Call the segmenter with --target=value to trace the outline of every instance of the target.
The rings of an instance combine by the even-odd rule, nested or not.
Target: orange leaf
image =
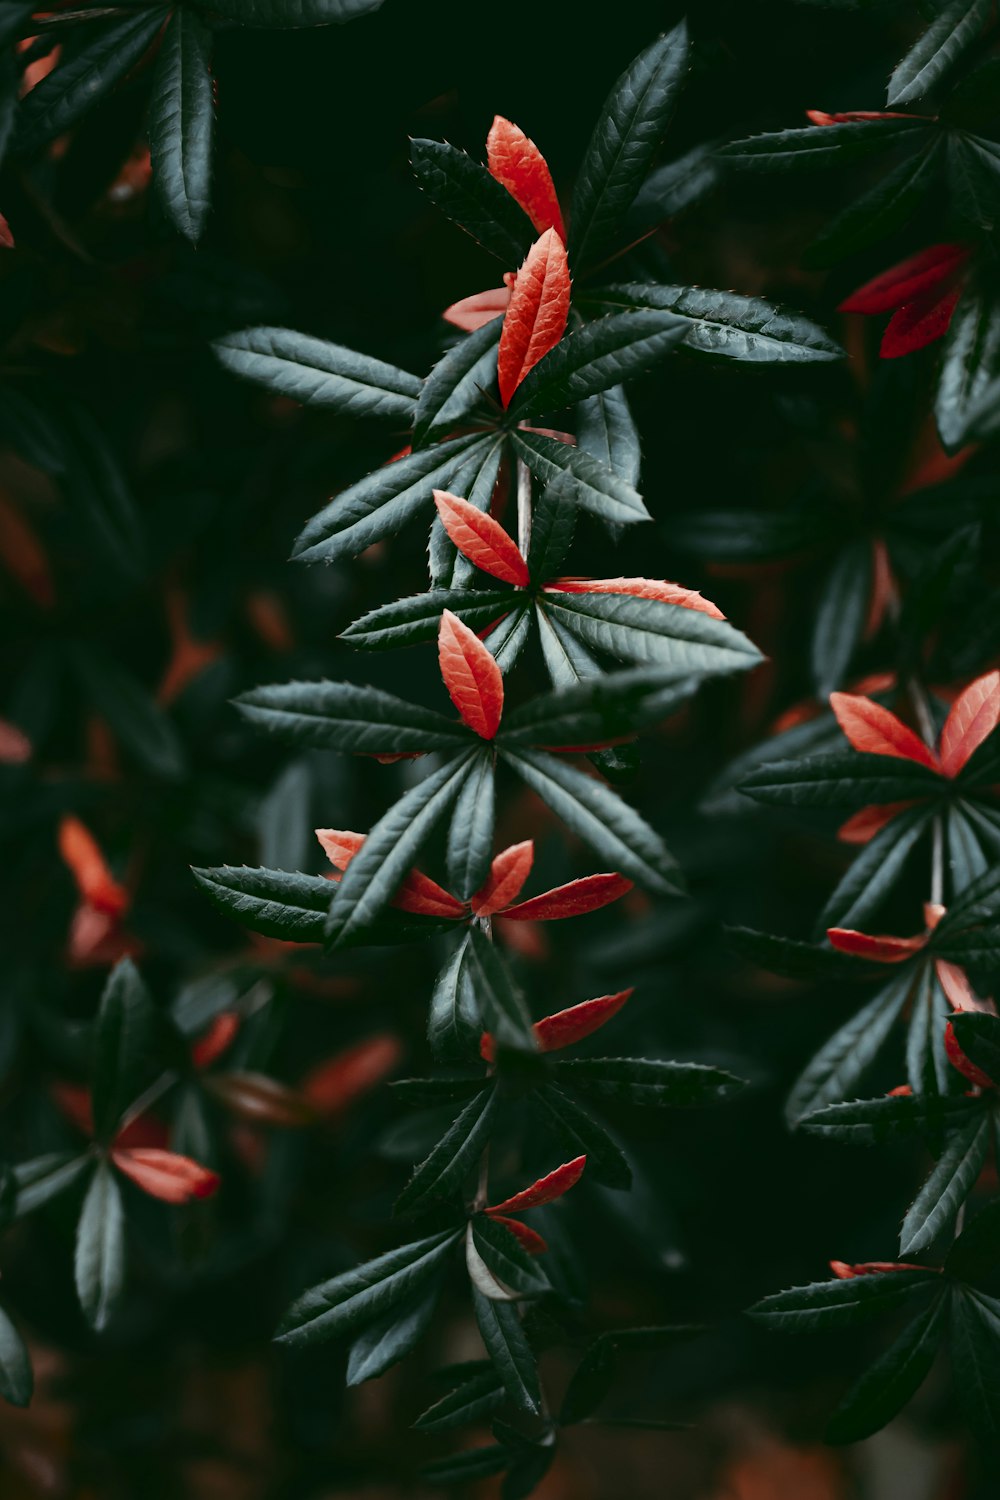
[[[907,800],[878,806],[869,806],[861,809],[846,820],[837,831],[838,840],[852,844],[865,844],[902,812],[916,805],[912,800]]]
[[[440,669],[445,686],[464,724],[485,739],[492,739],[498,729],[503,709],[504,693],[502,675],[496,662],[486,647],[470,629],[448,609],[441,616],[438,641]]]
[[[561,1197],[577,1183],[586,1165],[586,1155],[582,1155],[563,1164],[525,1189],[500,1203],[487,1208],[486,1212],[491,1215],[518,1212],[549,1203]]]
[[[359,852],[365,841],[365,835],[346,830],[318,829],[314,833],[334,867],[343,872],[355,855]]]
[[[490,1217],[509,1231],[529,1254],[535,1255],[543,1253],[548,1250],[548,1244],[544,1238],[533,1229],[517,1220],[490,1212]]]
[[[111,1158],[117,1168],[151,1196],[173,1204],[185,1203],[195,1198],[200,1199],[210,1197],[217,1191],[220,1180],[218,1174],[204,1167],[190,1158],[170,1151],[148,1148],[113,1148]]]
[[[200,1071],[206,1069],[228,1049],[237,1034],[240,1024],[240,1015],[233,1011],[224,1011],[216,1016],[200,1037],[193,1042],[190,1053],[193,1066]]]
[[[962,1050],[955,1035],[951,1020],[946,1025],[944,1044],[947,1057],[958,1072],[974,1085],[981,1088],[991,1088],[995,1086],[993,1079],[974,1064]]]
[[[488,916],[497,912],[516,898],[528,877],[533,863],[534,848],[532,840],[527,840],[502,850],[493,860],[487,880],[471,899],[472,911],[478,916]]]
[[[528,216],[537,231],[543,232],[551,228],[565,241],[565,229],[551,174],[545,159],[536,146],[517,125],[498,115],[494,120],[487,138],[487,163],[491,175],[503,185]]]
[[[601,1028],[620,1010],[632,995],[634,989],[628,988],[620,992],[588,1000],[546,1017],[536,1023],[533,1029],[541,1051],[545,1052],[562,1049],[573,1044]]]
[[[830,703],[841,728],[852,747],[861,752],[911,760],[935,771],[939,769],[935,754],[914,732],[887,709],[865,697],[835,691],[830,696]]]
[[[677,605],[707,614],[718,619],[726,618],[716,605],[703,597],[700,593],[671,582],[641,578],[631,578],[591,579],[579,577],[567,577],[554,580],[545,586],[546,590],[578,594],[582,593],[623,594]]]
[[[524,588],[530,581],[528,567],[515,542],[495,519],[465,499],[434,489],[433,494],[437,510],[446,533],[461,553],[479,568],[504,582]]]
[[[634,883],[617,873],[601,873],[575,880],[504,910],[499,914],[505,918],[521,921],[562,919],[589,913],[618,899],[632,889]]]
[[[980,677],[970,684],[954,702],[943,727],[940,738],[940,761],[943,774],[950,777],[956,776],[974,752],[996,728],[1000,720],[1000,671],[995,670]]]
[[[300,1085],[300,1091],[319,1115],[330,1116],[339,1113],[378,1084],[398,1065],[402,1050],[399,1040],[391,1033],[379,1033],[338,1053],[310,1070]]]
[[[502,286],[473,294],[450,305],[441,315],[444,320],[464,331],[472,332],[505,313],[510,300],[510,287]]]
[[[30,760],[32,753],[32,745],[29,739],[17,726],[6,720],[0,719],[0,763],[8,765],[22,764]]]
[[[966,247],[956,244],[941,244],[929,247],[908,258],[861,286],[839,305],[838,311],[872,314],[902,307],[928,288],[934,287],[967,261],[970,253]]]
[[[926,933],[907,938],[888,935],[868,935],[852,929],[829,928],[826,935],[833,947],[839,951],[883,963],[902,963],[925,947],[929,938]]]
[[[566,251],[555,229],[548,229],[532,247],[518,272],[504,319],[498,354],[498,381],[503,406],[507,407],[518,386],[535,364],[559,342],[565,330],[570,302],[570,279]]]
[[[92,907],[106,915],[117,918],[124,914],[129,904],[128,893],[113,877],[95,840],[84,824],[76,816],[68,815],[61,819],[58,832],[59,853],[75,879],[81,897]]]

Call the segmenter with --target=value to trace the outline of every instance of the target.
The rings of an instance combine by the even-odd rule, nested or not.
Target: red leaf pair
[[[561,1050],[587,1037],[605,1025],[624,1005],[632,995],[633,989],[629,988],[624,991],[588,1000],[548,1016],[533,1025],[533,1032],[540,1052]],[[484,1031],[480,1043],[480,1055],[488,1064],[496,1060],[496,1043],[491,1033]]]
[[[535,1231],[507,1216],[551,1203],[565,1194],[579,1181],[586,1164],[586,1154],[561,1165],[523,1190],[500,1203],[486,1208],[485,1213],[513,1233],[528,1252],[533,1254],[542,1253],[548,1248],[545,1239]]]
[[[963,273],[971,252],[962,244],[943,244],[931,246],[884,272],[859,288],[840,304],[839,311],[874,314],[895,310],[883,337],[880,351],[882,358],[895,358],[920,349],[942,335],[947,329],[962,291]]]

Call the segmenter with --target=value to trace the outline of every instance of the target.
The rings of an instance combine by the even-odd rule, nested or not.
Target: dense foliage
[[[579,1493],[592,1463],[606,1492],[661,1494],[664,1454],[677,1464],[676,1495],[846,1495],[887,1422],[934,1440],[942,1494],[993,1495],[1000,1461],[1000,1199],[995,1195],[1000,1075],[1000,590],[994,553],[1000,390],[1000,30],[992,1],[775,0],[765,15],[716,0],[686,20],[673,7],[637,6],[606,47],[540,6],[523,75],[498,56],[471,73],[456,41],[430,59],[419,19],[391,0],[127,0],[54,6],[9,0],[0,19],[4,360],[0,375],[0,541],[7,678],[0,730],[6,857],[0,1391],[11,1406],[6,1474],[27,1493],[216,1494],[318,1496],[382,1482],[401,1494],[498,1479],[484,1494]],[[742,1444],[719,1416],[735,1401],[760,1435]],[[69,1398],[69,1436],[54,1440],[51,1413]]]

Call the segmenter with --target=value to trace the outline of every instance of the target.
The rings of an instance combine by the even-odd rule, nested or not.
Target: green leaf
[[[542,608],[588,646],[623,659],[670,669],[677,676],[693,673],[720,675],[757,666],[763,659],[757,648],[735,627],[700,610],[625,594],[571,593],[549,590],[544,594]]]
[[[312,771],[307,759],[290,762],[262,799],[257,814],[260,856],[266,866],[293,869],[308,861],[313,847],[313,820],[310,816],[313,786]]]
[[[631,310],[602,317],[565,336],[531,369],[518,388],[510,405],[510,416],[516,420],[556,412],[585,399],[605,392],[648,371],[685,338],[689,325],[669,312]]]
[[[739,790],[757,802],[798,807],[836,807],[856,809],[869,804],[940,797],[944,789],[941,779],[932,771],[918,763],[897,758],[856,752],[852,750],[793,760],[771,762],[753,770],[739,785]]]
[[[853,199],[816,238],[805,253],[804,262],[811,267],[826,267],[846,256],[860,251],[893,233],[911,218],[922,199],[935,188],[943,158],[940,140],[932,140],[928,147],[908,156],[868,191]]]
[[[146,546],[140,517],[117,458],[87,410],[75,404],[59,403],[54,405],[64,447],[65,467],[62,483],[71,506],[84,520],[95,540],[117,572],[131,581],[141,577],[146,562]],[[61,66],[47,76],[54,79],[64,70]],[[34,99],[37,89],[27,97]]]
[[[77,1228],[74,1264],[75,1282],[83,1313],[91,1327],[99,1332],[105,1328],[115,1308],[124,1284],[125,1268],[124,1219],[119,1188],[109,1163],[100,1161],[95,1171],[85,1198]]]
[[[14,146],[20,153],[32,153],[66,131],[128,74],[154,41],[168,14],[166,8],[156,7],[132,12],[89,29],[83,44],[69,49],[60,63],[25,96],[19,108]]]
[[[29,1406],[33,1394],[34,1376],[27,1348],[16,1327],[4,1310],[0,1308],[0,1396],[12,1405],[23,1407]]]
[[[970,1060],[1000,1085],[1000,1018],[985,1013],[962,1012],[953,1016],[951,1022],[955,1036],[962,1050]]]
[[[547,482],[541,494],[534,502],[530,544],[527,559],[532,582],[543,583],[555,576],[562,565],[573,539],[577,519],[576,484],[570,474],[557,470]],[[578,445],[584,446],[585,453],[589,451],[578,436]],[[607,400],[606,394],[593,400]]]
[[[15,1166],[16,1197],[14,1212],[16,1218],[23,1217],[56,1196],[78,1179],[92,1163],[93,1158],[88,1154],[79,1155],[71,1152],[45,1154]]]
[[[979,1116],[984,1108],[981,1100],[932,1094],[917,1096],[885,1096],[828,1105],[801,1119],[798,1127],[805,1132],[856,1145],[880,1145],[892,1140],[917,1137],[962,1125],[972,1115]]]
[[[679,1062],[640,1058],[589,1058],[584,1060],[560,1061],[551,1064],[552,1072],[559,1082],[600,1097],[641,1107],[664,1108],[702,1107],[732,1097],[744,1087],[743,1081],[725,1070],[693,1062]]]
[[[601,667],[589,650],[566,626],[550,616],[549,611],[540,604],[536,604],[535,614],[544,661],[552,683],[556,689],[566,689],[601,675]]]
[[[461,901],[468,901],[487,879],[492,859],[495,812],[495,793],[493,757],[490,749],[484,749],[474,760],[466,776],[456,801],[449,829],[446,856],[449,888]]]
[[[906,973],[889,983],[828,1040],[809,1062],[793,1087],[786,1106],[786,1116],[793,1126],[804,1116],[813,1114],[825,1105],[841,1100],[858,1082],[885,1042],[909,995],[914,981],[912,974]]]
[[[658,669],[636,668],[598,676],[565,688],[541,694],[506,714],[496,742],[503,746],[537,746],[541,741],[547,748],[563,748],[618,738],[657,723],[690,696],[693,686],[691,679]]]
[[[682,157],[654,169],[645,180],[637,193],[627,214],[626,230],[629,235],[638,233],[668,218],[672,218],[707,195],[717,184],[719,172],[714,156],[716,147],[712,144],[703,144],[694,147]]]
[[[486,1088],[471,1099],[430,1153],[416,1168],[395,1204],[395,1213],[406,1213],[425,1209],[430,1201],[458,1195],[467,1176],[474,1170],[494,1128],[496,1112],[496,1088]]]
[[[212,346],[221,363],[231,372],[304,405],[329,406],[350,416],[379,416],[401,421],[412,421],[421,386],[419,378],[382,361],[290,329],[264,326],[251,328],[215,340]]]
[[[891,76],[887,93],[887,102],[890,107],[913,102],[934,88],[975,42],[992,14],[992,0],[953,0],[937,16],[929,27],[899,63]]]
[[[585,1420],[599,1407],[611,1389],[616,1371],[615,1347],[611,1337],[601,1335],[591,1344],[576,1369],[565,1391],[559,1413],[560,1426],[572,1425]]]
[[[965,132],[950,132],[947,139],[948,155],[948,180],[952,198],[954,215],[962,226],[990,232],[995,228],[1000,212],[1000,143]]]
[[[853,1387],[834,1413],[825,1433],[826,1441],[833,1444],[853,1443],[871,1435],[884,1426],[906,1405],[929,1373],[938,1349],[945,1322],[946,1296],[942,1294],[917,1316]]]
[[[860,1274],[851,1278],[817,1282],[769,1295],[747,1310],[750,1316],[776,1330],[784,1332],[805,1332],[853,1326],[879,1316],[917,1291],[940,1286],[940,1276],[931,1268]]]
[[[934,123],[914,118],[853,121],[772,132],[734,141],[722,147],[719,154],[727,164],[740,169],[758,172],[780,172],[809,171],[818,167],[837,166],[902,143],[920,144],[921,131],[935,129]]]
[[[932,821],[933,812],[923,806],[903,811],[872,838],[855,857],[828,900],[816,923],[817,938],[822,937],[830,926],[858,928],[888,895],[902,871],[909,854]]]
[[[157,1046],[162,1020],[131,957],[117,962],[105,985],[95,1028],[92,1099],[95,1134],[100,1139],[111,1135],[125,1111],[155,1079],[160,1070]]]
[[[475,1367],[466,1379],[460,1381],[448,1393],[425,1410],[413,1423],[414,1428],[426,1432],[444,1431],[457,1426],[479,1422],[494,1412],[504,1399],[504,1390],[491,1363]]]
[[[1000,967],[1000,924],[944,935],[939,944],[933,944],[935,954],[953,961],[966,968],[977,970],[993,970]]]
[[[935,400],[935,417],[943,445],[949,453],[954,453],[968,441],[972,417],[981,398],[1000,371],[1000,301],[981,288],[971,287],[963,296],[953,315],[942,345],[940,372]]]
[[[576,271],[594,262],[619,233],[627,213],[646,176],[664,134],[686,74],[689,48],[686,23],[682,22],[667,35],[659,38],[636,57],[613,87],[603,107],[579,169],[572,201],[569,253]]]
[[[545,1124],[567,1152],[567,1160],[586,1154],[588,1179],[614,1189],[627,1190],[632,1184],[632,1171],[626,1156],[606,1128],[600,1123],[569,1094],[553,1084],[546,1084],[534,1094]]]
[[[475,1053],[482,1027],[469,962],[471,934],[467,929],[462,935],[450,958],[437,976],[432,996],[428,1019],[428,1038],[433,1057],[440,1060],[461,1059]]]
[[[450,760],[406,792],[371,829],[362,848],[352,860],[334,893],[326,923],[326,941],[329,948],[342,946],[382,914],[437,825],[449,811],[458,794],[474,753],[469,751]]]
[[[841,686],[865,626],[872,581],[871,547],[866,538],[842,549],[827,575],[820,591],[811,644],[811,673],[816,698],[825,703],[832,692]]]
[[[961,1410],[977,1433],[993,1445],[1000,1435],[1000,1301],[983,1293],[962,1287],[953,1289],[950,1328],[953,1377]]]
[[[194,10],[181,6],[172,13],[153,72],[149,120],[149,134],[153,179],[167,215],[176,230],[195,244],[200,238],[210,205],[211,167],[214,114],[211,63],[212,32]]]
[[[194,0],[212,12],[229,18],[246,26],[266,28],[300,28],[346,22],[356,17],[381,8],[382,0]]]
[[[460,1451],[425,1467],[420,1472],[420,1477],[430,1485],[465,1484],[478,1479],[498,1474],[507,1468],[510,1456],[506,1447],[496,1443]]]
[[[460,749],[469,744],[470,733],[461,723],[449,721],[442,715],[369,686],[346,682],[318,681],[269,685],[250,690],[235,700],[236,708],[254,725],[296,747],[374,754]]]
[[[458,615],[470,628],[477,632],[488,626],[518,601],[519,593],[505,589],[476,590],[439,588],[377,607],[351,623],[341,634],[341,638],[353,646],[365,649],[383,650],[436,640],[442,612],[447,609]]]
[[[986,1118],[976,1118],[950,1135],[939,1159],[904,1218],[900,1239],[900,1254],[909,1255],[926,1249],[953,1224],[961,1207],[979,1175],[986,1157],[990,1140],[990,1121]]]
[[[536,1415],[540,1411],[541,1400],[535,1359],[523,1330],[516,1304],[489,1299],[473,1286],[471,1290],[475,1316],[487,1353],[510,1399],[520,1409]]]
[[[562,474],[576,505],[610,522],[630,524],[650,518],[641,496],[618,475],[578,449],[538,433],[515,429],[510,435],[516,455],[524,461],[533,475],[548,487]]]
[[[469,932],[465,963],[469,979],[482,1020],[494,1034],[501,1047],[527,1052],[536,1051],[536,1043],[532,1029],[531,1017],[520,989],[515,984],[505,962],[491,941],[479,927],[472,927]]]
[[[413,446],[422,448],[436,434],[451,430],[467,417],[494,387],[496,381],[497,351],[503,320],[497,317],[461,339],[442,357],[422,384],[414,416]]]
[[[347,1386],[355,1386],[379,1376],[410,1353],[431,1325],[441,1290],[441,1271],[429,1285],[421,1285],[407,1302],[392,1307],[385,1315],[364,1328],[352,1345],[348,1357],[346,1380]]]
[[[679,894],[683,888],[677,864],[656,832],[608,786],[545,752],[502,749],[502,758],[565,822],[616,870],[651,890],[664,895]]]
[[[611,286],[590,294],[584,299],[605,306],[657,309],[683,319],[687,329],[684,345],[698,352],[753,363],[785,363],[822,362],[843,358],[845,352],[817,325],[801,314],[782,311],[764,299],[749,297],[732,292],[676,285],[628,283]]]
[[[285,941],[304,943],[323,943],[333,888],[325,877],[268,869],[224,866],[192,870],[194,878],[203,892],[222,912],[254,931]],[[390,909],[384,912],[380,919],[354,935],[347,946],[389,944],[418,940],[451,924]]]
[[[943,943],[948,935],[979,923],[997,919],[1000,914],[1000,861],[990,867],[984,874],[953,896],[948,909],[935,930],[935,943]]]
[[[539,1296],[550,1290],[550,1284],[537,1259],[528,1253],[508,1229],[481,1212],[470,1220],[473,1243],[476,1250],[494,1277],[503,1285],[523,1296]]]
[[[79,645],[74,648],[73,659],[84,688],[97,712],[106,720],[119,741],[141,766],[155,776],[168,780],[179,779],[185,768],[184,751],[174,726],[149,693],[127,670],[90,647]]]
[[[833,949],[743,927],[726,927],[725,932],[730,945],[739,954],[765,970],[794,979],[859,978],[871,973],[870,967],[856,958]]]
[[[531,222],[512,197],[481,164],[448,143],[416,138],[411,140],[411,164],[420,187],[442,212],[512,270],[519,267],[536,236]]]
[[[636,487],[639,481],[641,453],[639,437],[623,387],[613,386],[583,399],[578,405],[576,431],[578,450],[588,454],[604,467],[610,469],[631,486]],[[542,579],[553,576],[554,567],[538,575]],[[534,546],[538,507],[532,531],[532,546]]]
[[[380,1318],[406,1300],[437,1273],[458,1241],[460,1231],[448,1230],[387,1252],[357,1267],[310,1288],[291,1305],[278,1328],[275,1340],[291,1348],[303,1347],[351,1332]]]
[[[438,444],[427,450],[413,453],[382,467],[338,494],[306,524],[296,541],[292,557],[305,562],[331,561],[342,556],[356,556],[374,542],[396,533],[423,508],[431,505],[433,488],[447,489],[464,464],[475,458],[484,459],[495,447],[495,439],[473,433]]]
[[[954,1241],[945,1258],[944,1266],[947,1274],[961,1281],[976,1284],[995,1280],[1000,1260],[1000,1197],[994,1197],[969,1216],[961,1232]]]

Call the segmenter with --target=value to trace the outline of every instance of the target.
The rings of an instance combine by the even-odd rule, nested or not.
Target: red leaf
[[[929,938],[926,933],[907,938],[888,935],[871,935],[849,929],[831,928],[827,930],[827,936],[833,947],[839,951],[883,963],[902,963],[925,947]]]
[[[861,752],[911,760],[936,772],[939,768],[934,752],[914,732],[887,709],[867,698],[841,692],[835,692],[830,695],[830,703],[841,728],[852,747]]]
[[[115,1147],[110,1154],[115,1166],[149,1195],[169,1203],[179,1204],[212,1196],[218,1189],[220,1179],[218,1174],[204,1167],[190,1158],[170,1151],[148,1148],[134,1148],[122,1149]]]
[[[114,1140],[114,1148],[126,1150],[145,1148],[167,1150],[169,1145],[169,1131],[165,1122],[147,1110],[126,1121],[116,1134]]]
[[[582,1155],[563,1164],[525,1189],[500,1203],[487,1208],[486,1212],[492,1215],[517,1212],[552,1202],[562,1196],[578,1182],[586,1164],[586,1155]]]
[[[0,247],[11,249],[15,249],[15,242],[13,234],[5,217],[0,213]]]
[[[92,1137],[94,1133],[94,1125],[91,1100],[89,1089],[82,1085],[68,1082],[56,1081],[49,1086],[49,1092],[60,1111],[80,1132],[88,1137]]]
[[[365,835],[346,830],[316,829],[316,836],[326,854],[335,868],[343,873],[355,855],[359,852],[365,841]]]
[[[595,579],[568,577],[554,580],[545,586],[547,590],[579,594],[583,593],[622,594],[673,604],[708,614],[714,618],[725,619],[716,605],[706,599],[698,592],[667,581],[652,580],[643,578],[627,578]]]
[[[861,809],[846,820],[837,831],[838,840],[852,844],[865,844],[902,812],[916,805],[912,799],[878,806],[869,806]]]
[[[490,1212],[489,1216],[515,1236],[527,1253],[534,1255],[541,1254],[548,1250],[548,1243],[543,1237],[533,1229],[517,1220]]]
[[[922,292],[936,285],[962,266],[969,257],[970,251],[960,244],[940,244],[928,247],[894,266],[860,287],[839,305],[838,311],[875,314],[904,306]]]
[[[857,1276],[876,1273],[888,1273],[905,1270],[939,1270],[940,1268],[907,1263],[871,1262],[849,1264],[832,1260],[829,1263],[834,1275],[840,1279],[852,1279]]]
[[[502,713],[504,697],[503,681],[499,667],[488,650],[471,630],[449,610],[444,610],[441,617],[438,642],[440,670],[447,690],[464,723],[484,739],[492,739],[498,729]]]
[[[536,146],[517,125],[498,115],[494,120],[487,138],[487,163],[491,175],[503,185],[524,211],[538,232],[554,229],[561,239],[565,241],[565,229],[551,174],[545,159]]]
[[[891,560],[887,546],[880,537],[872,540],[872,582],[863,635],[864,640],[870,640],[875,636],[895,602],[897,593],[891,566]]]
[[[464,331],[472,332],[505,313],[510,300],[510,287],[502,286],[473,294],[450,305],[441,315],[444,320]]]
[[[353,1046],[343,1050],[311,1069],[302,1082],[299,1090],[318,1114],[328,1117],[340,1113],[358,1098],[367,1093],[395,1069],[401,1059],[402,1047],[397,1037],[389,1033],[378,1033]]]
[[[939,983],[953,1009],[957,1011],[972,1011],[992,1014],[996,1014],[996,1008],[992,998],[979,996],[973,989],[964,969],[952,962],[941,959],[935,959],[935,972]]]
[[[887,325],[880,347],[880,358],[896,358],[917,351],[942,336],[947,331],[962,291],[961,285],[943,289],[934,287],[898,310]]]
[[[412,869],[404,879],[391,902],[394,907],[418,914],[451,918],[462,917],[466,911],[464,905],[429,877],[416,869]],[[366,836],[345,830],[317,829],[316,835],[324,850],[336,868],[342,872],[362,847]]]
[[[1000,671],[991,671],[972,682],[954,702],[943,727],[940,738],[940,761],[943,774],[950,777],[956,776],[976,750],[996,728],[1000,720]]]
[[[632,995],[634,989],[628,988],[620,992],[588,1000],[546,1017],[536,1023],[533,1029],[541,1051],[545,1052],[562,1049],[579,1041],[601,1028],[620,1010]]]
[[[991,1088],[995,1086],[993,1079],[974,1064],[962,1050],[955,1035],[952,1022],[950,1020],[946,1026],[944,1043],[946,1055],[954,1067],[969,1081],[978,1088]]]
[[[813,124],[823,126],[846,122],[893,118],[918,118],[901,112],[871,111],[851,111],[832,113],[816,110],[806,110],[806,116]]]
[[[26,763],[32,757],[32,747],[30,740],[17,726],[6,720],[0,720],[0,763],[9,765]]]
[[[224,1011],[215,1017],[207,1029],[191,1046],[191,1060],[196,1069],[205,1070],[225,1052],[234,1040],[240,1025],[240,1015],[233,1011]]]
[[[68,815],[61,819],[58,832],[59,853],[75,879],[81,897],[94,909],[114,918],[122,916],[129,905],[129,896],[124,887],[115,881],[94,838],[82,822],[74,816]]]
[[[472,898],[471,904],[472,910],[477,916],[488,916],[494,914],[514,900],[521,890],[532,868],[534,849],[533,840],[527,840],[502,850],[493,860],[488,878]]]
[[[462,554],[479,568],[504,582],[524,588],[531,581],[527,564],[514,541],[497,521],[467,500],[435,489],[433,495],[439,516],[448,536]]]
[[[600,873],[572,881],[504,910],[500,915],[506,919],[525,921],[533,920],[542,921],[573,917],[594,911],[618,899],[632,889],[634,883],[618,873]]]
[[[504,322],[498,353],[498,381],[503,406],[507,407],[518,386],[535,364],[559,342],[565,330],[570,302],[570,280],[566,250],[554,229],[548,229],[533,246],[517,274]]]

